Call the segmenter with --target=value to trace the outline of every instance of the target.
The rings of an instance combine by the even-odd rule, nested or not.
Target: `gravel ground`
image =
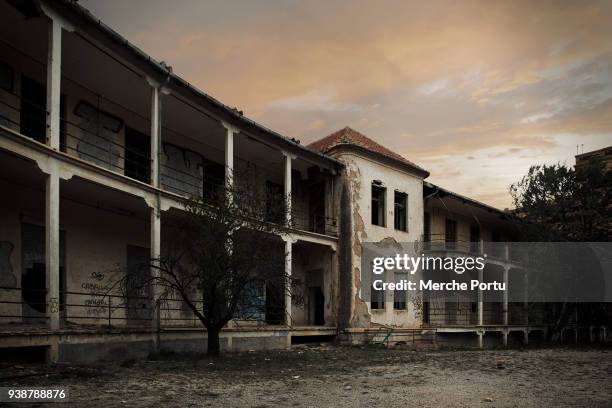
[[[146,361],[129,361],[116,365],[46,367],[34,365],[0,367],[0,386],[67,386],[70,390],[70,401],[60,406],[91,407],[155,407],[159,406],[178,407],[275,407],[468,407],[536,407],[565,406],[612,407],[612,350],[588,350],[548,349],[489,351],[437,351],[433,352],[335,347],[310,347],[288,351],[243,353],[215,359],[194,355],[158,355]]]

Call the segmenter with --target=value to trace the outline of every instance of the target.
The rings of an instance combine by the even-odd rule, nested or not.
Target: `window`
[[[424,242],[424,248],[426,249],[430,249],[431,245],[431,218],[430,213],[426,212],[424,214],[424,234],[423,238]]]
[[[480,234],[480,230],[479,226],[471,226],[470,229],[470,252],[474,253],[478,253],[479,251]]]
[[[372,287],[371,296],[371,309],[376,310],[384,309],[384,303],[385,291],[383,290],[377,290],[373,288]]]
[[[407,194],[401,192],[395,191],[394,196],[394,229],[402,231],[407,231]]]
[[[407,300],[407,295],[405,290],[394,290],[394,310],[406,310],[406,304],[407,306],[406,298]],[[407,279],[408,275],[405,273],[395,273],[394,278],[395,276],[395,283],[400,283],[402,280]]]
[[[457,240],[457,221],[447,218],[445,224],[445,243],[447,249],[455,249]]]
[[[372,224],[385,227],[385,204],[386,188],[383,187],[381,181],[374,181],[372,185],[371,214]]]
[[[124,169],[125,175],[134,179],[141,181],[148,184],[150,180],[150,140],[149,136],[129,127],[125,126],[125,160]]]

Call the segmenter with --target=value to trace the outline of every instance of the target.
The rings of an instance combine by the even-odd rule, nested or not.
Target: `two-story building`
[[[222,346],[229,351],[288,346],[292,335],[335,335],[335,319],[337,227],[334,199],[334,179],[344,165],[254,122],[201,91],[127,41],[73,1],[1,1],[0,8],[0,166],[2,170],[0,216],[0,348],[48,347],[52,360],[94,361],[127,347],[136,354],[146,353],[159,342],[185,349],[194,338],[196,346],[203,344],[202,326],[179,300],[167,299],[160,313],[161,329],[155,330],[153,304],[148,293],[105,293],[110,281],[129,270],[159,256],[167,238],[165,219],[174,211],[181,211],[183,196],[204,196],[234,179],[227,174],[255,174],[262,188],[284,192],[290,199],[294,227],[291,233],[283,235],[286,271],[307,283],[304,305],[293,305],[290,298],[268,292],[261,301],[268,307],[261,322],[243,322],[225,329]]]
[[[0,192],[0,349],[15,354],[45,352],[50,361],[89,361],[145,355],[154,350],[204,350],[206,331],[179,298],[153,302],[154,293],[108,291],[109,283],[160,256],[169,238],[167,222],[174,212],[182,211],[183,197],[203,197],[234,181],[230,174],[253,174],[263,189],[285,192],[293,222],[291,232],[279,237],[286,272],[304,283],[303,303],[292,302],[291,296],[260,291],[266,309],[257,320],[242,321],[239,316],[222,331],[222,349],[229,351],[287,347],[293,342],[327,337],[363,344],[386,332],[387,341],[445,338],[458,333],[482,347],[486,333],[498,333],[506,342],[509,331],[528,333],[530,323],[521,316],[524,305],[495,304],[481,299],[441,303],[425,298],[418,304],[407,301],[405,294],[395,290],[365,300],[360,293],[362,244],[366,242],[429,243],[426,250],[446,253],[484,251],[482,242],[514,239],[513,219],[506,213],[425,182],[429,172],[349,127],[345,128],[307,146],[258,124],[177,76],[167,64],[155,60],[73,1],[0,1]],[[502,254],[491,262],[492,274],[511,274],[510,261]]]

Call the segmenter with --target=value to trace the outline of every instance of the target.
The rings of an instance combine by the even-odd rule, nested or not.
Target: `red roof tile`
[[[361,148],[400,162],[428,174],[426,170],[417,165],[398,154],[381,145],[359,132],[347,126],[346,127],[331,134],[308,145],[309,148],[325,154],[334,148],[340,145],[349,145],[356,146]]]

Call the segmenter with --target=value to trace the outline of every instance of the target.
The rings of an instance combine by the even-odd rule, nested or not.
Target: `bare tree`
[[[161,299],[174,297],[180,299],[207,329],[207,355],[218,356],[220,351],[220,331],[231,319],[265,319],[268,323],[281,324],[285,318],[284,300],[286,294],[298,285],[285,274],[285,255],[283,242],[280,236],[289,232],[291,226],[287,216],[288,206],[282,191],[274,191],[256,183],[257,177],[251,172],[246,172],[243,177],[234,176],[235,181],[204,192],[203,196],[184,200],[184,211],[178,211],[166,220],[163,253],[160,258],[151,260],[151,268],[156,272],[148,279],[126,273],[121,285],[125,288],[152,285]]]

